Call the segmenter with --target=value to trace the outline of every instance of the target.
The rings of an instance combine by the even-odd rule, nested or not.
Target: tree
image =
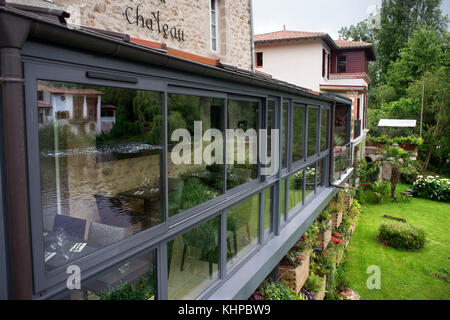
[[[425,88],[426,78],[427,71],[432,71],[444,63],[446,58],[449,58],[448,51],[445,55],[445,41],[448,40],[448,35],[445,31],[443,36],[435,29],[420,25],[413,33],[405,48],[402,49],[400,57],[393,65],[389,73],[389,82],[394,86],[404,89],[408,84],[421,76],[422,77],[420,127],[420,135],[422,137]]]
[[[390,180],[391,184],[391,196],[395,201],[396,197],[395,193],[397,185],[400,181],[400,177],[402,170],[405,166],[405,162],[406,163],[410,157],[410,155],[400,147],[393,145],[395,146],[386,146],[383,151],[383,156],[382,161],[389,164],[391,168],[391,176]]]
[[[448,17],[442,15],[440,8],[442,0],[383,0],[381,10],[381,27],[375,34],[377,41],[377,56],[381,71],[382,77],[386,74],[391,64],[395,62],[400,56],[401,51],[416,28],[420,25],[426,27],[433,28],[440,33],[446,32],[447,27]]]
[[[450,75],[449,58],[446,63],[435,71],[430,73],[425,84],[424,104],[426,105],[423,116],[424,120],[424,143],[419,151],[419,155],[424,154],[424,160],[423,169],[427,170],[432,159],[434,159],[435,169],[440,169],[440,171],[446,173],[450,172],[450,164],[447,160],[450,155],[450,115],[448,101],[450,101]],[[420,99],[422,92],[423,80],[419,78],[411,84],[407,90],[407,95],[413,99]]]

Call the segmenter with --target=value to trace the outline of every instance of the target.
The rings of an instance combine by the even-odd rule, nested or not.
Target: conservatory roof
[[[416,127],[417,121],[417,120],[396,119],[380,119],[379,124],[378,122],[378,127]]]

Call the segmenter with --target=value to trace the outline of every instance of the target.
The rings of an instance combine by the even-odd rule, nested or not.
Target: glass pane
[[[168,94],[168,110],[169,148],[168,152],[169,164],[168,168],[169,188],[169,216],[173,216],[183,211],[208,201],[223,193],[224,187],[223,144],[214,149],[208,147],[223,138],[224,116],[224,99],[173,94]],[[210,129],[215,129],[223,135],[216,142],[216,137],[211,138],[212,142],[207,142],[203,139],[205,132]],[[203,156],[208,150],[212,150],[211,161],[218,160],[208,166]],[[176,135],[180,130],[190,138],[190,142]],[[183,142],[185,148],[179,150]],[[178,158],[183,158],[182,163]]]
[[[316,174],[315,165],[314,163],[306,168],[306,183],[305,194],[305,198],[311,194],[314,193],[315,189],[315,181],[316,177],[315,172]]]
[[[328,119],[329,111],[326,109],[322,109],[321,112],[321,133],[320,148],[320,152],[322,152],[326,151],[329,147],[328,143],[329,141],[329,117]]]
[[[289,211],[302,202],[304,178],[303,169],[293,175],[289,177],[289,205],[288,209]]]
[[[276,128],[275,127],[275,113],[276,105],[275,101],[270,100],[268,103],[267,122],[267,151],[268,149],[267,155],[270,157],[272,155],[271,148],[271,130]]]
[[[228,210],[227,215],[227,270],[230,270],[235,265],[253,249],[257,246],[258,242],[259,224],[259,193],[232,208]]]
[[[168,295],[170,300],[194,299],[219,278],[219,263],[220,255],[219,251],[220,243],[220,216],[216,217],[178,237],[167,244],[168,260]]]
[[[246,101],[228,100],[228,129],[234,129],[236,134],[235,139],[231,139],[227,141],[227,163],[229,163],[227,173],[227,188],[228,190],[247,182],[254,180],[258,177],[257,166],[258,152],[257,133],[259,129],[259,103],[255,102]]]
[[[287,167],[287,159],[286,155],[287,149],[287,145],[288,115],[288,108],[289,104],[286,102],[284,103],[283,104],[282,125],[282,167],[283,169]]]
[[[317,181],[317,186],[320,187],[324,187],[326,183],[325,180],[325,170],[327,158],[326,158],[324,159],[323,159],[318,162]]]
[[[212,38],[212,49],[213,51],[217,51],[217,40],[214,38]]]
[[[217,38],[216,27],[215,25],[212,25],[212,37],[213,39]]]
[[[292,156],[293,162],[303,159],[304,155],[304,132],[305,110],[305,105],[294,104],[293,113],[294,111],[293,122],[293,141]]]
[[[211,10],[216,10],[216,0],[211,0],[210,4],[211,2]]]
[[[273,196],[274,188],[273,187],[266,189],[264,192],[264,226],[265,234],[266,236],[273,232],[272,220],[273,204]]]
[[[47,81],[38,81],[38,90],[43,92],[43,100],[37,106],[50,111],[39,127],[40,169],[41,198],[44,230],[44,258],[46,271],[51,271],[98,249],[119,241],[131,235],[164,222],[163,200],[160,175],[161,169],[163,137],[163,94],[158,92]],[[101,117],[102,109],[114,111],[114,117]]]
[[[318,113],[319,108],[308,108],[308,142],[307,146],[308,150],[308,157],[312,156],[317,154],[317,145]]]
[[[63,300],[67,299],[70,300],[155,300],[157,296],[156,273],[156,250],[152,250],[146,253],[130,259],[120,265],[93,277],[93,278],[81,283],[81,290],[70,290],[69,294],[63,297],[57,298]]]
[[[286,183],[287,179],[283,179],[281,182],[280,202],[280,225],[282,225],[285,220],[285,216],[286,200]]]

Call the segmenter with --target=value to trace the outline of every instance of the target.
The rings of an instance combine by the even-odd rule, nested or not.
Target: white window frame
[[[210,33],[211,51],[216,53],[219,51],[218,48],[219,43],[218,26],[218,0],[211,0],[209,1],[210,11],[210,22],[209,20],[210,28]],[[215,18],[214,24],[216,32],[214,36],[213,34],[213,30],[212,15],[214,11],[215,17]],[[211,5],[211,1],[214,1],[215,6],[215,10],[212,9]],[[216,45],[216,49],[214,49],[213,44],[214,39],[215,39]]]

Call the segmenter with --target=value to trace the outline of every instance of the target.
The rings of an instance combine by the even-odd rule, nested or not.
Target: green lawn
[[[355,232],[346,251],[346,274],[349,286],[357,291],[363,300],[394,299],[406,300],[417,299],[450,299],[450,282],[430,276],[430,272],[442,273],[441,269],[450,270],[450,204],[414,198],[408,203],[393,203],[389,200],[379,205],[373,204],[363,205],[363,213],[359,218]],[[423,250],[416,252],[401,251],[381,245],[376,238],[379,225],[390,220],[383,218],[385,214],[406,219],[412,224],[425,230],[428,242]],[[367,268],[373,265],[379,266],[381,270],[381,290],[369,290],[365,284],[370,275],[366,273]],[[400,190],[405,189],[405,186],[400,186]]]

